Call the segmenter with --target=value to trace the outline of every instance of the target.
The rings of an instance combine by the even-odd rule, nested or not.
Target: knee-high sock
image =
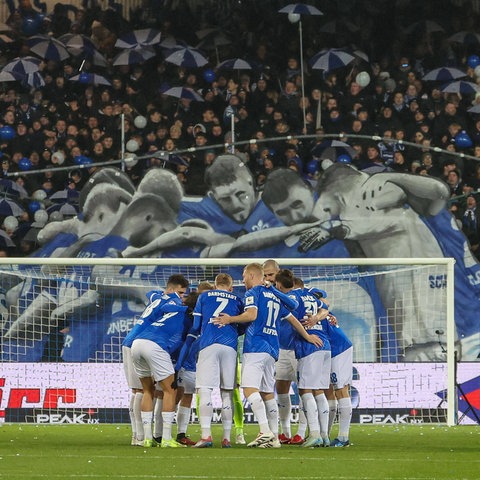
[[[299,401],[299,421],[298,426],[297,433],[300,437],[305,438],[308,425],[308,423],[305,415],[302,398],[300,396]]]
[[[138,440],[143,440],[145,437],[141,411],[141,405],[143,397],[143,392],[136,392],[133,406],[134,414],[136,425],[136,434]]]
[[[179,405],[179,406],[177,410],[177,434],[181,433],[185,434],[187,431],[188,426],[190,419],[191,413],[191,409],[190,407],[186,407]]]
[[[172,439],[172,427],[175,415],[175,412],[162,412],[163,427],[162,432],[162,440],[166,440],[167,441]]]
[[[312,393],[304,393],[302,396],[303,405],[303,409],[306,417],[309,430],[309,436],[317,438],[320,436],[320,429],[319,422],[318,409],[316,401]]]
[[[229,440],[230,440],[231,432],[233,421],[233,391],[231,390],[226,391],[221,389],[222,409],[222,414],[221,414],[223,430],[223,438]]]
[[[154,409],[154,435],[157,439],[157,437],[161,437],[163,433],[163,420],[162,415],[163,403],[163,399],[159,397],[156,397],[156,399]]]
[[[343,441],[348,440],[349,436],[349,432],[352,414],[352,405],[350,397],[338,399],[339,423],[339,433],[338,438]]]
[[[291,414],[291,403],[290,394],[277,394],[277,400],[281,430],[281,432],[289,438],[291,437],[291,420],[290,422]]]
[[[205,439],[211,436],[211,426],[213,411],[213,406],[211,397],[212,395],[212,389],[208,388],[198,388],[199,404],[198,410],[199,412],[199,418],[201,429],[202,434],[200,435]]]
[[[337,410],[337,400],[335,399],[330,399],[328,400],[329,410],[328,433],[330,437],[330,433],[336,416]]]
[[[250,395],[247,399],[250,404],[252,411],[256,417],[260,428],[260,432],[265,433],[271,433],[269,426],[265,405],[263,400],[259,392],[255,392]]]
[[[278,405],[276,399],[273,399],[264,401],[265,405],[268,422],[269,427],[272,432],[278,437],[278,424],[279,420],[278,411]]]
[[[329,407],[328,402],[324,393],[321,394],[316,396],[315,395],[315,399],[317,404],[319,421],[320,427],[320,431],[322,438],[328,438],[328,427]]]
[[[130,399],[129,408],[129,415],[131,426],[132,433],[132,437],[136,437],[137,429],[134,410],[135,393],[132,392]]]
[[[152,428],[153,412],[149,411],[142,411],[141,413],[141,417],[143,425],[143,429],[144,437],[147,441],[152,439]]]

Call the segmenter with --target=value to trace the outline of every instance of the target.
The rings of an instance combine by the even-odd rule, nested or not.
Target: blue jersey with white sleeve
[[[243,353],[259,353],[264,352],[270,354],[275,360],[278,360],[279,350],[279,324],[282,318],[287,318],[291,313],[273,292],[269,289],[262,285],[257,285],[248,290],[245,294],[244,301],[244,309],[257,308],[257,316],[256,320],[248,324],[245,335]]]
[[[216,290],[206,291],[199,296],[193,313],[194,317],[193,331],[197,333],[200,332],[200,350],[201,350],[213,344],[219,344],[228,346],[232,348],[236,351],[238,340],[237,324],[229,324],[222,328],[213,323],[213,319],[223,313],[225,313],[231,316],[236,316],[242,312],[242,301],[240,297],[230,291]]]
[[[131,347],[134,340],[146,327],[159,318],[168,310],[173,310],[175,306],[182,306],[182,301],[178,294],[175,292],[168,294],[163,294],[160,292],[149,292],[146,297],[150,299],[150,302],[145,309],[135,325],[130,331],[123,341],[122,346]]]
[[[280,349],[285,350],[294,350],[295,348],[296,331],[290,323],[286,321],[281,321],[279,328],[279,341]],[[290,297],[298,301],[295,295],[289,294]]]
[[[320,348],[304,340],[304,339],[297,335],[295,345],[295,350],[296,358],[302,358],[307,356],[318,350],[331,350],[330,342],[327,332],[327,320],[323,320],[312,327],[306,329],[307,333],[319,336],[323,342],[323,347]],[[290,292],[295,295],[296,295],[299,305],[294,314],[300,321],[308,315],[315,315],[320,308],[324,308],[326,305],[308,290],[308,289],[295,289]]]
[[[135,339],[146,339],[154,342],[164,350],[170,354],[177,352],[181,348],[187,332],[191,325],[191,318],[187,313],[187,306],[181,305],[173,305],[169,312],[164,313],[161,317],[157,317],[153,322],[148,324],[138,335]]]

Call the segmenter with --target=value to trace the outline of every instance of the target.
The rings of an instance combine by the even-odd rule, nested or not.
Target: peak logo
[[[409,414],[392,414],[394,415],[386,414],[360,414],[359,419],[361,424],[401,424],[418,423],[420,420],[412,418]]]
[[[98,424],[100,423],[98,418],[91,418],[88,414],[84,413],[45,413],[35,415],[35,423],[40,424]]]

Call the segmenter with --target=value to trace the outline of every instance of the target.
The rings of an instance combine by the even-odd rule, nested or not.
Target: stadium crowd
[[[4,233],[0,238],[3,256],[26,256],[37,248],[35,235],[27,235],[31,228],[78,213],[78,194],[95,170],[106,164],[122,167],[137,187],[149,168],[159,166],[174,171],[188,195],[204,195],[208,188],[203,175],[207,166],[235,140],[235,150],[252,172],[260,192],[271,169],[290,167],[314,186],[322,171],[322,158],[351,163],[368,174],[383,171],[409,172],[443,178],[452,190],[451,206],[476,252],[479,242],[475,192],[480,188],[480,167],[472,157],[480,157],[480,118],[475,112],[480,100],[480,36],[474,32],[479,13],[477,2],[450,0],[419,5],[409,0],[400,1],[387,8],[387,1],[313,2],[325,15],[302,15],[303,62],[299,62],[299,26],[277,11],[287,3],[279,1],[253,2],[188,2],[146,1],[124,18],[118,4],[110,2],[106,8],[95,1],[83,1],[81,7],[58,3],[48,12],[45,4],[24,0],[7,2],[11,10],[0,41],[2,74],[6,75],[5,66],[19,57],[37,57],[34,39],[41,34],[67,42],[72,35],[82,35],[83,49],[70,49],[68,57],[55,62],[45,50],[38,72],[16,78],[1,77],[0,112],[0,142],[3,198],[0,210]],[[119,47],[133,30],[153,29],[162,32],[158,42],[142,50],[143,58]],[[185,67],[166,59],[175,46],[196,45],[209,61],[204,65]],[[447,77],[457,69],[464,73],[460,80],[474,85],[457,87],[457,91],[443,92]],[[353,148],[322,150],[324,136],[339,135]],[[318,70],[311,61],[324,48],[337,58]],[[241,58],[248,62],[248,68],[219,64],[227,59]],[[164,92],[173,87],[192,89],[175,96]],[[425,80],[425,75],[442,66],[447,71]],[[128,61],[116,61],[120,53],[128,54]],[[128,152],[120,164],[124,144]]]

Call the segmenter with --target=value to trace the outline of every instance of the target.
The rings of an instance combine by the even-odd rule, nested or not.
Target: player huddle
[[[171,275],[164,292],[152,291],[147,294],[149,302],[137,323],[125,339],[122,350],[126,376],[132,392],[130,410],[132,429],[132,445],[205,448],[213,446],[211,425],[213,413],[212,393],[214,389],[221,389],[222,448],[230,448],[232,427],[235,422],[237,445],[246,443],[243,436],[243,407],[239,397],[238,382],[258,422],[259,434],[247,447],[278,448],[283,444],[301,444],[306,447],[348,446],[352,408],[349,393],[352,376],[353,347],[329,309],[324,291],[307,287],[289,270],[281,269],[275,261],[269,260],[263,264],[251,263],[243,269],[243,279],[246,289],[243,299],[234,293],[232,276],[225,274],[217,274],[214,285],[200,284],[198,291],[185,296],[190,282],[181,275]],[[291,382],[297,382],[300,399],[300,420],[297,434],[292,437],[290,424],[291,404],[289,393]],[[193,392],[197,393],[197,407],[202,437],[195,443],[186,435]],[[237,373],[238,339],[244,334],[240,379]],[[339,435],[331,443],[330,432],[338,409]],[[171,434],[176,412],[177,434],[175,440]]]

